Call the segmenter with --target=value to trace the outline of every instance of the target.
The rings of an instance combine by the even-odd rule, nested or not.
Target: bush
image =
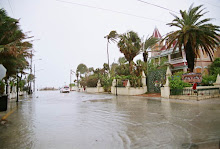
[[[5,88],[5,83],[0,80],[0,95],[4,94]]]
[[[97,87],[98,80],[98,76],[94,75],[92,75],[88,76],[87,80],[88,79],[86,84],[88,88],[89,87]]]
[[[211,75],[217,76],[217,74],[220,74],[220,58],[216,58],[210,66],[209,69]]]
[[[214,75],[206,75],[202,77],[202,80],[201,85],[204,86],[213,86],[213,84],[216,80],[216,76]]]
[[[98,76],[96,75],[91,75],[89,76],[84,78],[84,77],[81,78],[80,85],[83,86],[92,87],[96,87],[97,85],[98,80]]]
[[[131,87],[142,87],[141,76],[138,76],[138,77],[134,75],[130,75],[126,76],[122,75],[124,76],[119,76],[115,77],[117,78],[117,86],[120,87],[124,87],[123,82],[124,81],[129,80],[130,82]]]
[[[111,87],[113,79],[108,77],[108,75],[105,75],[101,77],[101,84],[104,89],[105,92],[111,92]]]
[[[191,87],[192,85],[188,83],[182,81],[181,77],[179,76],[173,75],[175,76],[169,77],[170,84],[169,85],[171,89],[183,89],[185,87]]]

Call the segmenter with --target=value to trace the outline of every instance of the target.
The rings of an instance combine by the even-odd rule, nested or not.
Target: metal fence
[[[218,88],[202,88],[204,89],[199,89],[195,90],[191,89],[171,89],[170,91],[170,95],[197,95],[195,96],[204,95],[213,95],[220,94],[220,89]]]

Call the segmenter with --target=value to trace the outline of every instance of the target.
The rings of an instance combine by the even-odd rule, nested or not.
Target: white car
[[[70,91],[70,90],[69,86],[64,86],[64,87],[60,89],[60,93],[69,93]]]

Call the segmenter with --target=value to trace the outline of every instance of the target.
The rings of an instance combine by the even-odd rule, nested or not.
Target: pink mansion
[[[174,42],[172,47],[169,49],[167,49],[165,45],[157,43],[155,47],[156,48],[151,49],[151,55],[150,60],[153,60],[155,64],[156,63],[160,63],[160,62],[165,60],[165,61],[173,66],[172,72],[181,71],[187,72],[188,65],[187,64],[185,52],[182,50],[181,52],[182,54],[179,53],[179,49],[177,47],[176,51],[173,52],[173,48],[176,43]],[[194,72],[197,73],[208,74],[208,67],[212,62],[205,52],[204,54],[201,50],[200,53],[200,57],[197,58],[195,64]],[[154,31],[152,36],[158,38],[158,39],[162,39],[162,37],[158,29],[155,27]],[[220,57],[220,47],[214,54],[216,59],[216,57]]]

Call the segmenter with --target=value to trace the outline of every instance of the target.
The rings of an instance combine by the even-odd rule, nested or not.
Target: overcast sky
[[[170,13],[178,15],[179,10],[187,10],[192,3],[196,6],[204,3],[204,7],[208,12],[204,17],[216,18],[211,22],[216,25],[220,25],[220,0],[142,0],[143,2],[137,0],[53,0],[0,0],[0,7],[5,9],[10,16],[20,20],[20,27],[25,32],[32,31],[28,35],[32,36],[36,39],[33,43],[34,55],[35,55],[33,63],[36,67],[36,83],[38,88],[45,87],[58,87],[70,83],[70,70],[76,70],[78,64],[83,63],[88,67],[101,68],[103,63],[107,63],[106,43],[105,35],[109,34],[110,31],[115,30],[119,33],[123,33],[132,30],[138,33],[141,38],[145,38],[153,33],[154,28],[157,27],[162,35],[176,29],[165,24],[172,21],[173,17]],[[111,43],[109,47],[110,59],[110,63],[117,61],[119,57],[123,56],[115,44]],[[166,10],[146,3],[143,3],[146,2],[166,8]],[[76,79],[75,75],[73,75],[72,80]],[[139,59],[142,57],[140,56],[135,59]]]

